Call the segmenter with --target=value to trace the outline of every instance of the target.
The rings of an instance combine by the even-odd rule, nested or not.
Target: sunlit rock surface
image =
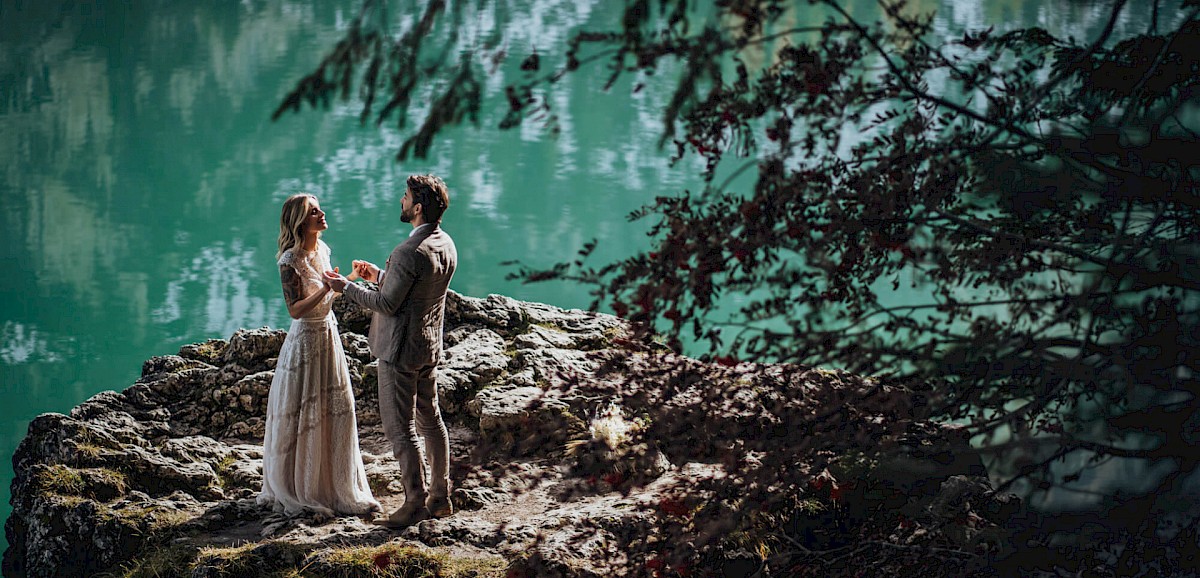
[[[902,392],[882,389],[845,373],[743,364],[738,378],[720,372],[696,378],[715,367],[630,342],[627,323],[611,316],[491,296],[481,300],[452,293],[448,296],[445,359],[439,371],[440,400],[450,427],[455,514],[395,532],[364,518],[283,517],[254,505],[260,487],[264,414],[276,357],[286,332],[265,328],[244,330],[145,361],[140,379],[122,391],[99,393],[67,414],[37,416],[14,456],[13,511],[5,526],[10,545],[2,563],[6,576],[78,576],[148,566],[150,557],[171,555],[182,576],[217,576],[237,563],[265,573],[297,568],[348,576],[346,557],[367,557],[376,568],[419,563],[438,564],[443,576],[617,576],[645,564],[654,528],[665,519],[691,515],[677,504],[725,504],[713,480],[735,479],[763,461],[759,449],[732,460],[742,434],[768,441],[790,427],[760,415],[772,398],[804,397],[806,391],[838,392],[826,400],[815,394],[806,403],[817,408],[842,404],[851,409],[843,426],[847,440],[863,440],[862,454],[889,440],[909,449],[886,461],[873,460],[870,475],[850,467],[812,472],[812,500],[834,505],[855,485],[855,476],[885,477],[890,508],[904,511],[913,525],[892,539],[921,542],[920,528],[950,547],[1002,549],[1020,503],[993,495],[978,463],[952,429],[906,420]],[[376,395],[376,365],[366,345],[369,316],[339,300],[336,309],[349,362],[366,469],[373,491],[389,512],[404,503],[397,466],[381,430]],[[724,546],[697,553],[691,564],[738,566],[747,562],[743,550]],[[747,373],[790,375],[789,389],[774,391],[748,386]],[[734,392],[715,399],[724,407],[718,418],[706,401],[714,388]],[[803,531],[820,534],[828,518],[814,515]],[[856,406],[856,393],[870,390],[874,396]],[[646,439],[645,432],[658,432],[673,439]],[[938,521],[970,519],[950,528]],[[657,375],[653,370],[672,365],[676,371]]]

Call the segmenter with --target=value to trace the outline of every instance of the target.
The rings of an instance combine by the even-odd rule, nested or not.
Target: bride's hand
[[[323,283],[327,290],[337,292],[332,283],[331,284],[331,279],[327,276],[323,276],[322,279]],[[339,275],[339,267],[335,266],[331,272],[335,275]]]
[[[346,278],[340,275],[337,268],[332,271],[326,271],[323,276],[325,284],[330,290],[337,292],[341,292],[349,283]]]

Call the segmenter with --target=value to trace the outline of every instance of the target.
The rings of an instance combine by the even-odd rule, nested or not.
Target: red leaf
[[[658,505],[659,510],[668,515],[683,516],[687,515],[689,511],[687,504],[680,498],[666,497],[661,499]]]
[[[845,486],[840,486],[835,484],[831,486],[830,499],[835,502],[841,502],[844,498],[844,492],[846,488]]]
[[[619,317],[625,317],[628,311],[627,307],[624,303],[618,302],[614,302],[613,307],[614,313]]]
[[[635,300],[635,304],[639,306],[643,313],[649,312],[653,306],[653,297],[646,291],[640,291]]]

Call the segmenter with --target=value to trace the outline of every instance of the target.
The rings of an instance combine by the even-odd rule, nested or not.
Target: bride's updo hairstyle
[[[275,258],[279,259],[286,250],[292,247],[300,245],[303,239],[304,222],[308,214],[310,205],[309,200],[315,198],[312,194],[300,193],[291,196],[283,204],[280,222],[280,233],[278,239],[278,251]]]

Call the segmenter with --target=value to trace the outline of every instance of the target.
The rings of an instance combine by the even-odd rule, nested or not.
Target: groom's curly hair
[[[442,216],[449,204],[449,197],[446,184],[439,177],[432,175],[410,175],[406,181],[407,188],[412,191],[414,202],[422,205],[422,212],[427,222],[440,223]]]

